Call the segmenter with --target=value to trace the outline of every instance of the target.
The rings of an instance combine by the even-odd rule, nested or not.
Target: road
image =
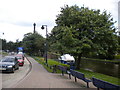
[[[2,73],[2,88],[10,88],[10,87],[15,85],[16,84],[24,78],[25,78],[26,74],[27,75],[29,71],[31,66],[30,65],[29,61],[25,58],[24,65],[25,66],[20,66],[18,71],[17,69],[14,73]]]

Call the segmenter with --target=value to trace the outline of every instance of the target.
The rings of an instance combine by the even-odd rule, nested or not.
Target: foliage
[[[17,52],[17,48],[20,47],[24,47],[25,51],[25,53],[32,55],[39,55],[43,56],[44,50],[44,45],[45,39],[40,35],[36,32],[36,33],[31,34],[33,33],[29,33],[25,34],[23,40],[21,41],[16,40],[16,42],[9,41],[8,43],[5,39],[0,39],[1,42],[2,40],[2,50],[6,51],[9,50],[10,52],[15,51],[13,52]]]
[[[23,44],[21,43],[23,42],[16,40],[16,42],[9,41],[8,43],[5,39],[0,39],[2,42],[2,50],[7,51],[5,50],[9,50],[11,52],[12,51],[17,52],[17,47],[19,47]]]
[[[81,57],[92,52],[100,58],[103,58],[112,59],[117,50],[118,44],[117,36],[114,34],[116,29],[114,26],[113,18],[110,17],[112,16],[105,11],[104,10],[101,14],[100,10],[96,10],[90,9],[86,7],[81,7],[80,9],[77,5],[69,7],[67,4],[65,7],[61,8],[61,13],[57,15],[56,24],[58,25],[54,27],[51,34],[50,35],[49,40],[50,38],[51,48],[52,48],[56,51],[54,52],[58,52],[61,54],[65,53],[69,53],[75,57],[76,58],[76,62],[77,70],[78,68],[79,70]]]
[[[115,55],[115,59],[120,59],[120,55]]]
[[[43,55],[44,51],[44,41],[45,41],[43,37],[36,32],[37,33],[28,33],[24,35],[23,42],[23,47],[25,48],[25,52],[29,54],[30,55]]]
[[[120,36],[118,36],[118,40],[119,44],[118,52],[120,55]]]

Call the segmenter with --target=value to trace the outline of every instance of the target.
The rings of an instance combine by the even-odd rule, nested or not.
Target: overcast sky
[[[75,4],[79,6],[80,7],[84,5],[85,7],[89,7],[91,9],[100,9],[101,11],[106,10],[109,14],[110,12],[114,20],[118,22],[118,1],[120,0],[0,0],[0,38],[6,39],[8,41],[16,41],[16,39],[19,39],[20,41],[23,39],[23,35],[29,32],[33,32],[33,24],[34,22],[37,24],[36,29],[37,32],[42,35],[45,36],[45,30],[41,30],[41,26],[43,25],[47,25],[48,27],[48,29],[49,33],[56,24],[55,25],[56,14],[57,16],[60,12],[60,7],[62,7],[67,4],[67,5],[72,6],[70,5],[75,5]],[[118,25],[116,22],[115,26],[117,27]],[[4,32],[4,35],[1,34]]]

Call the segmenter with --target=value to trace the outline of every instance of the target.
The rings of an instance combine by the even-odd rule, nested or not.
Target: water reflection
[[[98,61],[86,60],[82,60],[81,63],[81,68],[88,69],[90,72],[90,70],[94,72],[102,73],[110,76],[119,77],[120,79],[120,71],[119,73],[120,69],[120,64],[118,64],[106,63]]]

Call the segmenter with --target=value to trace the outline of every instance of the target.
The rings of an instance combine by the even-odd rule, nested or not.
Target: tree
[[[12,51],[16,52],[17,51],[17,47],[20,47],[21,45],[21,41],[16,40],[16,42],[9,41],[8,43],[5,39],[0,39],[1,41],[2,46],[2,50],[7,51],[5,50],[9,50],[11,52]]]
[[[1,45],[1,49],[0,50],[3,49],[1,50],[6,50],[7,44],[6,40],[4,39],[0,39]]]
[[[118,50],[118,54],[120,54],[120,36],[118,36],[119,47]]]
[[[76,69],[80,69],[80,64],[81,58],[82,56],[91,53],[89,52],[93,52],[100,57],[112,58],[112,56],[116,53],[117,45],[118,47],[118,42],[114,33],[116,29],[115,30],[113,19],[109,13],[108,15],[106,11],[105,11],[101,13],[100,10],[88,9],[90,8],[83,7],[79,8],[77,5],[69,7],[67,4],[64,8],[61,8],[61,12],[62,13],[58,14],[56,21],[57,26],[53,29],[51,34],[51,38],[54,39],[52,42],[54,46],[54,42],[57,42],[58,46],[62,47],[60,49],[64,51],[64,53],[69,53],[75,57],[76,63]]]
[[[28,33],[24,35],[23,41],[22,41],[24,49],[25,49],[25,52],[31,55],[36,55],[41,54],[42,55],[44,51],[44,38],[36,32],[36,33],[31,34],[33,33]]]
[[[61,41],[63,36],[62,33],[62,29],[59,27],[54,27],[50,35],[49,36],[48,40],[49,42],[49,48],[50,46],[49,50],[50,52],[59,53],[62,55],[65,51],[65,50],[63,46],[60,41],[60,39]]]

